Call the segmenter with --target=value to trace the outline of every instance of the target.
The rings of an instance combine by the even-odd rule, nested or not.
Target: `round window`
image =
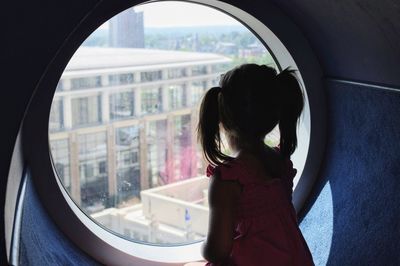
[[[137,242],[159,245],[170,245],[185,244],[204,239],[207,232],[208,218],[207,188],[209,180],[204,176],[206,164],[197,143],[196,128],[198,117],[198,105],[203,95],[209,88],[218,85],[220,74],[242,63],[266,64],[280,70],[280,66],[263,41],[237,20],[221,11],[199,4],[169,1],[148,3],[128,9],[110,19],[90,35],[71,58],[60,79],[52,103],[49,124],[49,137],[52,158],[57,175],[68,194],[83,213],[104,228],[124,238]],[[308,146],[309,130],[307,123],[300,123],[299,151],[293,157],[300,178]],[[279,130],[274,130],[266,139],[267,144],[274,146],[279,143]]]
[[[292,157],[297,173],[293,195],[293,202],[297,210],[301,209],[317,176],[324,150],[325,136],[325,110],[321,71],[316,58],[301,32],[276,6],[267,2],[237,2],[237,7],[221,1],[207,0],[188,2],[152,1],[129,8],[104,23],[94,31],[90,30],[130,4],[116,3],[110,0],[96,6],[70,35],[51,61],[36,88],[24,120],[22,135],[24,158],[41,201],[55,223],[75,245],[101,263],[108,265],[181,265],[187,261],[201,260],[200,249],[208,227],[207,179],[204,175],[207,165],[197,142],[196,129],[199,102],[206,91],[219,83],[219,76],[235,66],[245,63],[267,64],[280,71],[288,66],[298,70],[298,78],[304,85],[305,106],[298,130],[298,148]],[[279,140],[279,130],[274,130],[265,139],[266,145],[275,146]],[[252,15],[242,10],[249,7],[263,12]]]

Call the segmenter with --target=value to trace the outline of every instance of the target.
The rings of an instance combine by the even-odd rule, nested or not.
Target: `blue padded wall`
[[[98,264],[83,253],[66,238],[53,223],[41,204],[32,182],[28,175],[25,197],[23,205],[23,209],[21,225],[20,250],[20,265],[56,266],[57,265],[63,266],[68,265],[96,265]]]
[[[383,89],[372,86],[365,86],[339,81],[331,80],[327,82],[328,104],[328,138],[325,159],[321,174],[322,178],[317,185],[309,202],[307,213],[301,223],[301,229],[311,249],[316,265],[400,265],[400,258],[399,254],[400,246],[400,187],[400,91]]]
[[[397,253],[400,249],[400,228],[399,224],[400,204],[400,165],[399,161],[400,141],[400,92],[349,84],[331,80],[327,82],[328,102],[328,140],[324,166],[321,173],[322,179],[318,181],[308,205],[305,216],[301,222],[301,228],[312,252],[316,265],[400,265],[400,257]],[[22,265],[94,265],[97,264],[80,251],[61,233],[50,219],[40,203],[32,182],[28,179],[22,218],[20,259]]]

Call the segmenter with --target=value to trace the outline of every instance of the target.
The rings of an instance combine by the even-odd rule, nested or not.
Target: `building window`
[[[59,81],[56,88],[57,91],[61,91],[64,90],[64,81],[63,80],[59,80]]]
[[[174,178],[177,180],[188,179],[186,178],[194,177],[198,174],[196,165],[198,160],[196,152],[196,147],[194,144],[194,138],[192,137],[191,126],[191,119],[190,115],[183,115],[174,117],[174,142],[173,146],[174,168]]]
[[[72,126],[80,126],[92,124],[96,124],[101,122],[101,96],[93,96],[81,98],[76,98],[72,99]]]
[[[109,75],[108,77],[110,86],[125,85],[134,83],[134,74],[132,73],[126,73],[124,74],[117,74]]]
[[[181,108],[184,106],[185,106],[186,97],[185,92],[185,87],[182,85],[171,85],[169,86],[168,87],[169,107],[170,110]]]
[[[203,65],[198,65],[200,66],[196,66],[192,67],[191,72],[193,77],[194,76],[203,75],[207,74],[207,66]]]
[[[162,97],[161,88],[154,87],[152,88],[143,88],[141,91],[141,113],[145,115],[146,114],[151,114],[160,112],[162,108],[161,106],[162,101]]]
[[[69,143],[68,139],[61,139],[59,140],[51,140],[50,143],[53,161],[55,162],[55,168],[59,176],[61,182],[68,192],[71,192],[71,186],[70,163],[70,156]]]
[[[181,78],[186,76],[186,70],[183,68],[174,68],[172,69],[168,69],[168,79],[174,79]]]
[[[221,64],[215,64],[211,66],[212,72],[215,73],[224,73],[230,69],[231,68],[231,64],[228,64],[225,63]]]
[[[109,201],[107,163],[107,159],[106,132],[99,132],[97,133],[83,134],[78,136],[78,142],[79,152],[78,159],[80,171],[81,207],[88,213],[92,213],[101,210],[110,205]]]
[[[121,119],[125,119],[133,117],[134,113],[134,95],[132,91],[127,91],[129,92],[124,92],[112,94],[110,96],[110,119],[112,120]]]
[[[150,82],[157,81],[162,79],[162,71],[160,70],[158,71],[153,71],[141,72],[141,82]]]
[[[138,202],[140,197],[141,183],[140,183],[139,144],[139,126],[131,126],[129,127],[117,128],[115,132],[116,157],[117,179],[117,204],[120,206],[128,206],[134,202]]]
[[[220,81],[220,77],[212,79],[211,84],[212,87],[217,86],[219,86]]]
[[[106,168],[107,164],[106,161],[101,161],[98,163],[98,167],[99,171],[98,169],[99,174],[105,174],[107,173],[107,169]]]
[[[71,90],[87,89],[94,88],[102,87],[101,76],[96,76],[92,77],[88,76],[90,77],[79,78],[75,78],[71,79]]]
[[[63,103],[61,99],[53,101],[52,106],[50,113],[49,124],[49,129],[50,131],[54,131],[61,130],[64,126],[63,120],[64,121],[63,115],[64,117],[63,107]]]
[[[148,153],[148,177],[149,187],[154,187],[163,184],[168,184],[170,179],[173,178],[172,167],[173,167],[171,159],[168,152],[167,125],[167,120],[157,120],[148,122],[147,127],[147,133],[146,138]]]
[[[190,84],[191,96],[192,96],[191,99],[192,104],[196,104],[200,102],[201,99],[205,93],[207,89],[207,81],[195,81]]]

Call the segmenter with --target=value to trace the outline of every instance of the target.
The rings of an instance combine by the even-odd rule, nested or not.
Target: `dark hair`
[[[263,141],[264,137],[279,123],[280,137],[280,154],[284,157],[289,157],[295,150],[297,146],[296,126],[304,104],[302,91],[293,70],[286,69],[278,74],[274,68],[264,65],[244,64],[229,71],[221,77],[220,87],[214,87],[207,91],[201,103],[198,130],[198,137],[202,146],[205,157],[213,165],[221,164],[233,159],[221,152],[221,138],[219,130],[220,123],[228,132],[234,133],[239,141]]]

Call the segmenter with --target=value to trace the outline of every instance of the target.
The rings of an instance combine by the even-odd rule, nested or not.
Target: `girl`
[[[244,64],[226,73],[220,81],[220,87],[213,87],[206,94],[201,104],[198,128],[198,136],[206,158],[210,164],[207,169],[207,174],[210,178],[209,193],[210,218],[207,238],[203,245],[203,256],[208,261],[207,265],[236,265],[240,266],[267,265],[297,265],[302,266],[313,265],[312,257],[305,241],[298,227],[296,213],[291,201],[293,181],[296,172],[289,158],[297,147],[296,127],[303,108],[303,95],[299,84],[292,71],[286,69],[279,74],[272,68],[264,65]],[[278,125],[280,132],[280,147],[270,147],[264,143],[265,136]],[[221,151],[221,140],[220,129],[225,135],[231,149],[237,154],[233,157],[228,156]]]

